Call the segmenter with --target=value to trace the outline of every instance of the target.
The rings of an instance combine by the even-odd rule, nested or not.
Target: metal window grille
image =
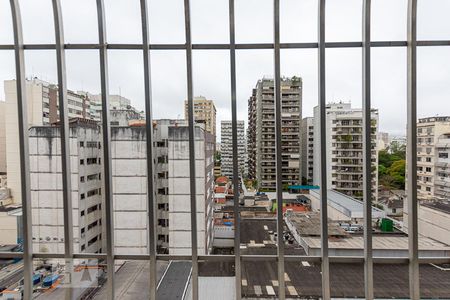
[[[107,44],[104,0],[96,0],[97,7],[99,42],[94,44],[65,44],[60,0],[52,0],[55,29],[55,44],[24,44],[19,0],[10,0],[14,34],[14,44],[0,45],[0,50],[14,50],[18,103],[18,117],[21,169],[21,181],[24,239],[23,252],[14,253],[0,252],[0,258],[22,258],[24,262],[24,299],[31,299],[33,294],[33,272],[32,263],[34,258],[57,258],[69,260],[79,258],[106,259],[108,269],[107,282],[108,299],[114,299],[114,261],[118,259],[125,260],[150,260],[150,299],[156,299],[156,260],[192,260],[192,299],[198,299],[198,261],[235,261],[236,299],[241,299],[241,261],[246,260],[256,260],[277,261],[279,286],[284,287],[284,262],[302,261],[319,262],[322,266],[322,299],[330,299],[330,261],[364,263],[365,295],[367,299],[373,299],[373,263],[409,263],[410,295],[411,299],[419,299],[419,263],[436,262],[449,262],[449,257],[433,258],[418,258],[418,223],[416,174],[417,148],[416,138],[417,108],[416,54],[417,47],[438,46],[450,46],[450,40],[427,40],[417,41],[417,0],[408,0],[407,41],[371,41],[370,35],[371,23],[371,0],[363,0],[362,42],[325,42],[325,0],[318,0],[318,43],[280,43],[280,0],[273,0],[273,17],[274,39],[272,43],[235,43],[235,11],[234,0],[229,0],[229,26],[230,40],[228,44],[192,44],[191,36],[190,1],[184,0],[185,44],[149,44],[148,5],[146,0],[140,0],[141,10],[142,44]],[[302,49],[307,48],[317,49],[318,55],[319,92],[318,101],[320,112],[321,211],[321,237],[322,249],[321,256],[285,256],[282,242],[278,244],[277,255],[240,255],[240,225],[238,193],[234,193],[235,233],[234,255],[197,255],[197,229],[195,192],[194,114],[192,56],[193,50],[211,50],[224,49],[230,51],[233,159],[233,185],[238,186],[237,110],[236,99],[236,49],[272,49],[274,54],[276,149],[276,178],[277,198],[281,199],[282,186],[281,175],[281,106],[280,49]],[[108,91],[108,52],[115,49],[126,50],[142,50],[145,94],[145,108],[148,157],[152,157],[153,134],[150,65],[150,50],[168,50],[177,49],[186,51],[188,113],[190,156],[190,187],[192,255],[165,255],[156,253],[156,218],[155,187],[153,182],[154,164],[152,159],[147,159],[147,177],[148,197],[149,255],[118,255],[114,253],[112,201],[105,201],[106,254],[73,253],[72,238],[72,209],[69,151],[69,132],[65,56],[66,49],[84,50],[89,49],[98,49],[101,80],[102,108],[102,117],[105,199],[112,199],[111,150]],[[328,256],[326,154],[325,104],[325,52],[327,48],[360,48],[362,52],[363,90],[364,182],[364,257],[332,257]],[[408,186],[407,190],[409,213],[409,258],[376,258],[372,254],[371,189],[371,154],[370,150],[371,112],[371,51],[372,47],[407,47],[407,144]],[[31,230],[31,204],[28,132],[24,50],[44,50],[56,50],[61,126],[61,146],[64,217],[64,254],[52,253],[33,253]],[[277,226],[278,236],[282,236],[283,230],[282,201],[277,201]],[[279,288],[279,299],[285,299],[285,289]],[[68,288],[65,299],[70,299],[72,291]]]

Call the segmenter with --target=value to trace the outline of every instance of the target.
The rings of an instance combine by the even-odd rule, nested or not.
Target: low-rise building
[[[432,239],[450,246],[450,201],[444,201],[438,200],[436,201],[421,201],[418,208],[418,225],[419,239],[420,241],[423,237]],[[408,228],[408,204],[405,200],[403,212],[403,231],[407,232]]]

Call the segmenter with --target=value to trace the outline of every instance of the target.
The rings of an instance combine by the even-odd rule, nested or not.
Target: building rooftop
[[[292,213],[288,213],[286,217],[290,223],[294,226],[297,231],[302,237],[309,236],[321,236],[321,225],[320,214],[317,212],[310,212],[298,213],[294,212]],[[336,223],[328,222],[328,232],[329,236],[347,236],[348,234]]]
[[[440,211],[447,214],[450,214],[450,201],[445,202],[443,201],[435,201],[431,202],[422,202],[421,205],[427,207]]]
[[[408,237],[403,234],[373,234],[373,249],[388,250],[408,250]],[[329,238],[329,249],[364,249],[364,239],[362,235],[351,235],[346,237],[334,238]],[[419,239],[419,250],[429,250],[450,251],[450,246],[429,238],[421,236]],[[321,241],[320,237],[312,236],[303,236],[302,238],[309,248],[321,248]]]
[[[354,218],[359,218],[359,219],[363,218],[363,213],[364,209],[363,202],[354,198],[332,190],[328,190],[327,195],[328,193],[328,204],[337,210],[341,212],[349,217]],[[378,218],[385,217],[385,213],[383,210],[373,207],[372,208],[372,218]],[[310,190],[310,195],[316,198],[320,199],[320,191]]]

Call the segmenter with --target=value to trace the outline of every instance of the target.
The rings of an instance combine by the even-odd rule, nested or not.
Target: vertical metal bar
[[[197,220],[196,197],[196,186],[195,153],[195,129],[194,110],[193,81],[192,58],[191,22],[190,17],[190,0],[185,0],[184,3],[185,25],[186,53],[187,77],[187,89],[188,111],[189,141],[189,154],[190,176],[190,195],[191,217],[191,228],[192,274],[192,300],[198,300],[198,252],[197,247],[198,243],[197,232]]]
[[[276,160],[276,181],[277,215],[277,236],[278,240],[277,244],[278,264],[279,299],[285,299],[284,261],[284,250],[283,229],[284,225],[283,218],[283,200],[282,196],[283,192],[282,171],[282,101],[280,61],[280,0],[274,0],[274,77],[275,93],[274,97],[275,105],[275,128],[276,146],[275,150]]]
[[[55,39],[57,66],[58,84],[58,91],[59,109],[60,117],[59,119],[60,127],[61,157],[62,171],[62,184],[64,228],[65,269],[64,283],[66,290],[65,295],[66,299],[72,299],[72,295],[73,291],[71,281],[71,274],[73,266],[73,243],[72,196],[71,173],[70,146],[70,133],[68,111],[67,88],[66,69],[64,43],[63,20],[62,21],[61,5],[59,0],[52,0],[55,31]]]
[[[19,140],[20,171],[21,177],[22,210],[23,230],[23,274],[24,278],[23,295],[24,299],[33,299],[33,259],[32,230],[31,196],[30,183],[29,141],[27,103],[24,48],[21,15],[18,0],[10,0],[14,35],[15,68],[16,74],[17,104],[18,116]]]
[[[408,3],[407,50],[407,143],[407,186],[408,216],[409,263],[409,277],[410,299],[420,299],[418,249],[418,210],[417,187],[417,63],[417,27],[416,23],[417,13],[417,0],[409,0]]]
[[[234,0],[229,0],[229,23],[230,45],[230,65],[231,87],[232,124],[232,142],[233,164],[233,181],[234,193],[233,197],[234,205],[234,233],[235,231],[234,242],[235,268],[235,299],[237,300],[241,299],[241,269],[240,246],[240,220],[239,197],[239,171],[237,132],[237,107],[236,84],[236,62],[235,39],[235,13]]]
[[[363,0],[363,20],[362,67],[363,72],[362,77],[363,102],[362,105],[363,135],[363,176],[364,222],[364,260],[365,298],[369,300],[373,299],[373,262],[372,239],[372,171],[371,156],[372,152],[371,131],[371,50],[371,37],[370,33],[371,27],[371,0]]]
[[[150,300],[156,300],[157,275],[156,264],[156,226],[155,221],[156,217],[156,196],[154,182],[154,171],[153,148],[153,130],[152,107],[151,82],[150,63],[149,35],[148,14],[147,15],[148,7],[147,0],[140,0],[141,8],[142,38],[143,53],[145,100],[146,131],[147,163],[147,191],[148,227],[149,250],[150,260],[150,296]]]
[[[110,142],[111,138],[110,125],[109,100],[108,63],[106,33],[106,26],[104,4],[103,0],[97,0],[98,31],[100,48],[99,50],[100,66],[101,88],[102,110],[102,118],[101,123],[102,129],[104,177],[104,189],[103,193],[105,201],[104,205],[105,213],[104,212],[105,219],[106,229],[107,276],[107,299],[113,300],[115,298],[114,283],[115,276],[114,261],[114,246],[113,201],[112,178],[112,168]]]
[[[318,63],[319,109],[320,151],[320,194],[321,202],[320,206],[321,220],[321,244],[322,274],[322,299],[330,299],[330,278],[328,242],[327,195],[327,167],[326,163],[327,159],[327,155],[326,144],[327,146],[326,136],[327,132],[326,127],[326,110],[325,65],[325,0],[319,0],[318,13]]]

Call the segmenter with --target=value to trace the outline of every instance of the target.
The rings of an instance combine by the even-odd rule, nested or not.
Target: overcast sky
[[[397,135],[404,134],[406,125],[406,48],[377,48],[372,50],[372,88],[373,106],[380,110],[380,130]],[[186,97],[186,67],[184,51],[151,51],[154,118],[170,118],[183,117],[183,102]],[[418,75],[419,117],[438,115],[450,115],[450,47],[429,47],[418,49]],[[229,50],[198,51],[194,52],[194,93],[214,100],[217,108],[217,130],[220,131],[220,119],[231,119]],[[328,49],[326,58],[327,100],[351,102],[354,107],[361,107],[361,48],[346,49]],[[140,109],[144,108],[142,56],[141,51],[125,51],[109,50],[110,94],[120,94],[132,100],[133,105]],[[244,43],[255,42],[271,42],[273,38],[273,0],[236,0],[236,41]],[[228,0],[191,0],[192,28],[193,43],[228,43]],[[239,50],[237,54],[237,79],[238,119],[247,120],[247,101],[258,79],[273,76],[273,50]],[[281,42],[317,42],[317,0],[281,0]],[[184,29],[183,0],[149,0],[150,38],[152,43],[184,43]],[[303,49],[299,50],[281,50],[281,74],[287,76],[299,76],[303,78],[303,116],[311,116],[313,107],[317,104],[317,49]],[[105,0],[108,43],[141,43],[139,6],[139,0]],[[327,0],[326,41],[361,41],[361,22],[362,0]],[[66,43],[94,43],[98,41],[95,0],[62,0]],[[407,0],[372,0],[372,40],[406,40],[406,22]],[[20,0],[22,12],[25,43],[54,43],[54,36],[51,0]],[[450,39],[450,0],[419,0],[418,21],[418,40]],[[68,87],[73,90],[84,90],[94,93],[100,92],[98,57],[98,51],[73,51],[67,51]],[[26,51],[26,74],[52,82],[57,82],[55,51]],[[0,44],[12,44],[13,40],[9,1],[0,0]],[[0,50],[0,99],[4,99],[3,80],[14,78],[13,51]]]

